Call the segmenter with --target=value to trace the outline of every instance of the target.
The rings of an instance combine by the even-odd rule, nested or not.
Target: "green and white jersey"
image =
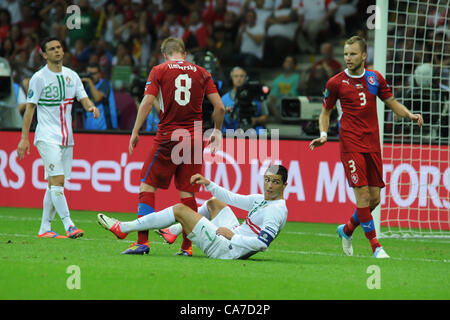
[[[230,242],[237,257],[246,258],[260,251],[264,251],[276,237],[285,225],[287,220],[288,212],[285,199],[273,200],[265,200],[262,194],[240,195],[232,192],[212,182],[205,188],[211,192],[213,196],[229,205],[248,211],[248,214],[243,223],[232,230],[234,234]]]
[[[81,80],[77,73],[66,67],[62,67],[62,72],[59,73],[51,71],[47,65],[33,75],[29,83],[29,88],[27,96],[27,103],[32,103],[37,105],[37,118],[38,122],[35,133],[34,144],[38,141],[43,141],[65,146],[71,146],[74,144],[72,126],[72,118],[71,113],[72,105],[76,98],[78,101],[86,97],[88,97]]]

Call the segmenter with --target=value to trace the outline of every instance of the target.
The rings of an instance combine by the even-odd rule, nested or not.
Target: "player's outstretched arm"
[[[393,97],[389,98],[383,102],[397,115],[401,117],[410,119],[410,120],[415,122],[420,126],[422,126],[424,122],[422,117],[421,114],[412,114],[404,105],[399,102]]]
[[[146,94],[142,100],[139,106],[138,112],[132,132],[129,143],[129,151],[130,155],[132,154],[135,147],[136,147],[139,140],[139,132],[141,128],[146,120],[153,107],[153,104],[155,100],[155,96],[150,94]]]
[[[81,99],[80,102],[85,110],[89,112],[92,112],[93,114],[94,119],[96,119],[100,116],[100,112],[99,110],[91,100],[87,97]]]
[[[217,93],[212,93],[207,95],[208,100],[210,101],[213,106],[214,110],[213,112],[213,116],[212,116],[214,121],[215,129],[221,130],[222,129],[223,121],[225,113],[225,108],[221,98],[219,94]]]
[[[255,195],[248,195],[246,196],[235,193],[217,185],[204,177],[200,174],[194,174],[190,179],[191,184],[203,184],[209,192],[211,192],[213,196],[227,204],[232,205],[238,208],[245,210],[250,210],[252,204],[255,199]]]
[[[208,100],[210,101],[214,109],[212,117],[214,121],[214,129],[210,137],[209,137],[207,145],[209,145],[211,150],[211,154],[213,155],[221,148],[222,134],[222,126],[224,118],[225,112],[225,108],[222,101],[221,96],[217,93],[214,93],[207,95]]]
[[[329,126],[332,109],[328,109],[324,107],[323,106],[321,113],[319,117],[319,128],[321,133],[319,138],[313,139],[309,145],[311,150],[314,150],[314,148],[319,147],[326,143],[327,141],[327,133]]]
[[[29,153],[30,148],[29,139],[29,131],[33,117],[35,111],[36,105],[31,103],[27,103],[26,105],[26,109],[23,117],[22,128],[22,132],[21,139],[18,145],[17,152],[19,159],[23,159],[26,151],[28,155]]]

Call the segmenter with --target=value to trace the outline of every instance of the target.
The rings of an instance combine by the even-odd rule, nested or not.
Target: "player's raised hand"
[[[310,145],[309,146],[311,150],[314,150],[314,148],[319,147],[326,143],[327,141],[327,137],[320,137],[311,141]]]
[[[415,122],[420,126],[422,126],[424,122],[422,117],[421,114],[411,114],[409,118],[411,118],[409,119]]]
[[[18,145],[17,152],[19,158],[21,161],[24,157],[25,152],[27,152],[27,154],[29,154],[30,146],[29,141],[26,139],[21,139]]]
[[[200,184],[209,185],[210,181],[204,177],[200,174],[195,174],[191,176],[190,183],[193,184]]]
[[[137,133],[133,132],[130,138],[129,145],[129,154],[132,155],[133,153],[134,148],[136,147],[139,140],[139,135]]]
[[[95,119],[99,118],[100,114],[100,112],[98,108],[94,106],[93,106],[89,108],[88,111],[93,113],[93,115],[94,119]]]
[[[215,153],[221,149],[222,141],[222,135],[221,131],[217,129],[213,129],[213,130],[208,140],[207,145],[208,146],[210,147],[211,154],[214,155],[215,155]]]

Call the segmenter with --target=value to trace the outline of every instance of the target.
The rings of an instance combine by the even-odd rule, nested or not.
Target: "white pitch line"
[[[96,238],[92,238],[80,237],[82,238],[78,238],[75,240],[86,241],[108,241],[113,242],[132,243],[136,241],[128,240],[110,239],[104,238],[100,239]],[[37,233],[36,235],[26,234],[3,233],[2,233],[0,233],[0,236],[8,237],[6,236],[16,237],[37,238]],[[152,244],[165,245],[169,245],[163,241],[165,240],[160,240],[162,241],[152,241]]]
[[[286,250],[277,250],[277,251],[285,253],[293,254],[310,255],[332,256],[335,257],[345,257],[344,254],[340,254],[321,252],[300,251]],[[389,261],[390,260],[405,261],[430,262],[434,262],[450,263],[450,260],[445,259],[443,260],[430,259],[420,258],[408,258],[390,257]],[[369,256],[355,255],[351,257],[347,257],[350,259],[354,257],[357,258],[368,258],[372,259],[373,258]]]
[[[435,239],[431,238],[420,239],[414,238],[384,238],[390,240],[397,240],[421,242],[430,242],[437,243],[450,244],[450,240],[447,240],[440,238]],[[300,235],[303,236],[308,236],[321,237],[334,238],[338,237],[336,233],[321,233],[305,232],[283,231],[283,233]],[[11,220],[22,221],[41,221],[41,217],[28,217],[10,216],[6,216],[0,215],[0,222],[4,218]],[[81,224],[86,223],[97,223],[96,216],[92,219],[76,219],[76,222]],[[58,217],[56,216],[54,221],[57,221]],[[133,220],[130,216],[130,221]]]
[[[344,257],[344,255],[340,254],[325,252],[303,251],[288,250],[276,249],[268,249],[272,251],[291,254],[310,255],[330,256],[337,257]],[[437,262],[446,263],[450,263],[450,260],[445,259],[443,260],[430,259],[414,258],[403,258],[391,257],[390,260],[405,261],[430,262],[436,263]],[[105,239],[85,238],[83,237],[76,240],[93,241],[110,241],[126,243],[132,243],[133,241],[113,239]],[[37,236],[28,234],[20,234],[0,233],[0,236],[26,237],[33,238],[37,238]],[[169,245],[162,240],[160,241],[152,241],[152,246],[153,244],[164,245]],[[369,256],[356,255],[347,258],[351,259],[352,257],[359,258],[372,258]]]
[[[409,241],[424,242],[430,242],[437,243],[450,244],[450,239],[446,240],[441,238],[434,239],[430,238],[421,239],[413,238],[381,238],[384,240],[401,240],[405,241],[405,240]],[[338,237],[337,233],[332,234],[326,233],[301,232],[287,231],[286,232],[282,232],[284,233],[300,235],[305,236],[312,236],[323,237],[336,238]]]

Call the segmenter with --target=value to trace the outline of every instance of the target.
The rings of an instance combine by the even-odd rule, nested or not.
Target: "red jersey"
[[[323,103],[325,108],[330,109],[336,105],[339,114],[340,128],[340,148],[341,152],[381,152],[378,125],[376,99],[377,95],[383,101],[393,96],[392,92],[386,81],[379,72],[371,70],[365,69],[361,76],[356,76],[350,75],[346,69],[328,80],[325,91]]]
[[[160,121],[158,131],[158,135],[169,135],[177,128],[187,129],[191,135],[194,133],[194,121],[202,121],[202,105],[204,96],[209,94],[218,92],[211,77],[210,73],[203,68],[189,62],[181,60],[170,60],[152,68],[147,81],[144,94],[151,94],[155,96],[159,94],[160,114]]]

